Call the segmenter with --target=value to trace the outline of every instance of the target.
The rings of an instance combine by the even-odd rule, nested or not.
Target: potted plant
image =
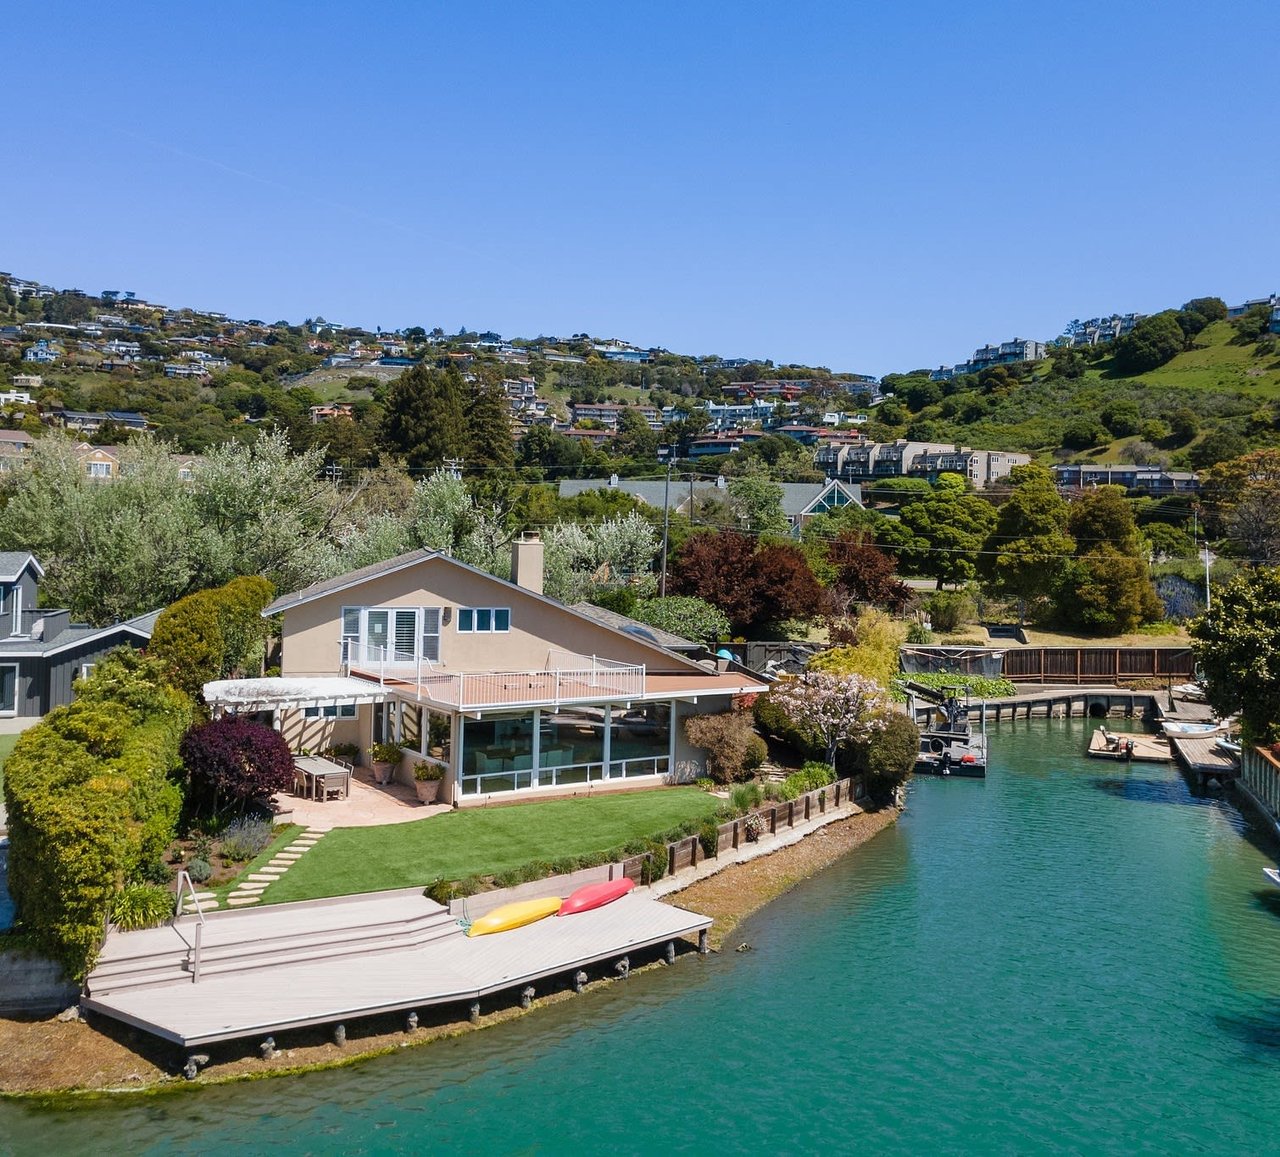
[[[372,743],[370,750],[371,765],[375,783],[385,785],[390,783],[394,769],[402,757],[402,750],[398,744],[387,742]]]
[[[435,803],[444,771],[443,766],[424,760],[419,760],[414,765],[413,771],[416,791],[420,801],[426,804]]]

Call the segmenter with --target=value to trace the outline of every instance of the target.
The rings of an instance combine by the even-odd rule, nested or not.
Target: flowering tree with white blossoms
[[[886,714],[891,704],[874,680],[858,675],[841,675],[809,671],[801,676],[780,681],[769,690],[769,696],[788,716],[795,725],[810,732],[825,745],[827,760],[834,770],[836,753],[841,744],[864,742],[887,726]]]

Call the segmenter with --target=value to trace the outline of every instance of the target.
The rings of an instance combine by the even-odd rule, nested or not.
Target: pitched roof
[[[29,562],[35,569],[38,577],[43,577],[44,571],[31,552],[0,552],[0,581],[15,582]]]
[[[478,568],[452,558],[442,552],[420,549],[385,561],[367,566],[279,597],[261,612],[264,617],[282,613],[304,604],[357,586],[368,580],[415,566],[427,560],[438,559],[450,566],[459,568],[485,580],[506,587],[516,587],[525,596],[556,608],[565,613],[621,635],[631,642],[654,649],[680,664],[702,670],[699,664],[688,656],[642,636],[622,630],[555,599],[494,576]],[[645,630],[653,630],[642,624],[638,624]]]
[[[312,601],[356,586],[368,579],[405,569],[434,556],[441,555],[438,551],[420,549],[318,582],[299,591],[280,596],[261,612],[264,617],[281,613]]]
[[[666,649],[680,652],[702,650],[702,644],[682,637],[673,633],[588,602],[580,602],[572,605],[568,609],[592,619],[610,628],[656,643]]]

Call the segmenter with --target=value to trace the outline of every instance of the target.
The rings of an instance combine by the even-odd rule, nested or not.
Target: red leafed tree
[[[291,786],[294,776],[292,755],[284,738],[269,726],[234,716],[228,716],[190,729],[181,742],[180,753],[189,778],[196,810],[216,813],[222,808],[242,811],[253,800],[266,798]]]
[[[836,572],[836,581],[854,601],[883,605],[900,604],[910,599],[912,593],[909,587],[897,577],[895,557],[877,546],[873,537],[845,532],[829,545],[827,560]]]
[[[735,633],[745,633],[763,623],[780,619],[812,617],[824,608],[825,594],[798,546],[774,543],[759,545],[753,537],[729,530],[694,535],[686,542],[672,566],[672,587],[676,593],[697,596],[717,606],[729,619]]]

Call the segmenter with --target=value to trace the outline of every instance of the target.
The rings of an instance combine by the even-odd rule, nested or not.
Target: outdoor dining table
[[[303,789],[302,794],[309,798],[326,801],[331,791],[340,790],[344,798],[349,797],[351,772],[349,768],[321,757],[300,755],[294,757],[294,767]]]

